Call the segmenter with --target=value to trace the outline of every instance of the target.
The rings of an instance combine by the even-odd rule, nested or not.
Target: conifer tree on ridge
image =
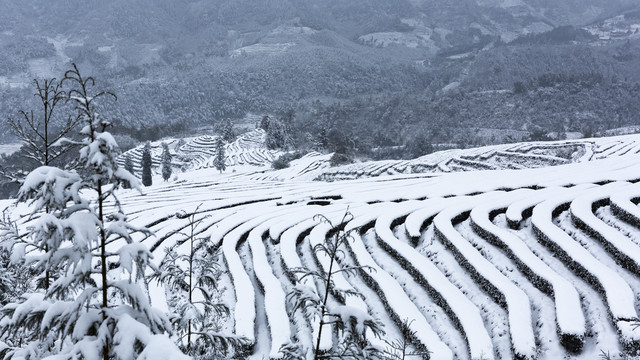
[[[152,173],[151,169],[152,165],[151,150],[151,145],[149,141],[144,145],[141,164],[142,168],[142,184],[145,186],[152,186]]]
[[[226,161],[225,146],[224,142],[222,138],[218,138],[216,144],[216,153],[214,161],[215,166],[220,172],[221,173],[226,170]]]
[[[162,176],[164,181],[168,181],[171,176],[172,172],[171,162],[172,160],[172,156],[170,153],[168,145],[164,142],[163,141],[162,146],[163,149],[161,157],[162,171]]]

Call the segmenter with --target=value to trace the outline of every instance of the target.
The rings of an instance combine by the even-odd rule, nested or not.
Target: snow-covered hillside
[[[528,142],[489,146],[467,149],[454,149],[432,153],[413,160],[389,160],[361,162],[335,167],[329,167],[329,156],[314,153],[308,154],[305,158],[292,162],[291,168],[273,172],[264,173],[253,177],[259,179],[311,179],[327,181],[372,177],[385,175],[425,173],[444,173],[483,170],[514,169],[534,168],[584,162],[630,154],[640,153],[640,134],[609,137],[545,142]]]
[[[264,144],[265,134],[263,130],[257,129],[241,135],[235,142],[225,145],[228,171],[241,173],[255,180],[310,180],[331,181],[401,174],[434,174],[481,170],[516,169],[535,168],[585,162],[624,155],[640,153],[640,134],[635,134],[596,138],[541,142],[527,142],[489,146],[466,149],[455,149],[440,151],[411,160],[390,160],[358,162],[342,166],[330,167],[331,154],[311,152],[299,159],[292,161],[289,168],[276,171],[270,170],[271,162],[284,153],[280,151],[268,150]],[[173,157],[173,165],[176,170],[188,171],[214,167],[215,148],[216,136],[204,135],[184,140],[172,139],[163,140],[168,144]],[[132,157],[136,173],[141,172],[140,163],[143,145],[123,153],[118,160],[121,166],[127,153]],[[162,150],[161,141],[151,143],[153,168],[156,173],[160,173],[160,159]]]
[[[197,149],[206,149],[212,140],[201,136],[178,148],[191,155],[195,169],[181,174],[179,181],[157,182],[142,197],[135,190],[121,190],[118,196],[132,224],[151,228],[156,236],[144,239],[159,265],[168,247],[187,253],[189,244],[180,241],[189,223],[183,214],[197,210],[195,232],[221,251],[219,261],[225,269],[226,299],[232,314],[227,329],[250,340],[250,359],[281,358],[279,350],[294,334],[305,346],[312,347],[314,324],[294,314],[286,296],[297,285],[311,292],[322,291],[318,283],[301,280],[295,271],[301,266],[326,272],[327,260],[311,249],[325,239],[331,227],[318,221],[319,213],[336,224],[349,211],[353,216],[345,229],[357,229],[345,252],[345,258],[334,267],[357,263],[372,271],[359,271],[355,277],[340,276],[333,280],[341,290],[357,290],[364,299],[330,295],[332,306],[346,305],[371,314],[383,322],[386,340],[400,339],[403,319],[414,332],[411,348],[429,350],[431,359],[595,359],[601,354],[639,354],[640,330],[636,328],[640,301],[640,136],[629,136],[544,143],[525,143],[437,153],[411,161],[362,163],[334,169],[328,167],[328,155],[313,153],[293,162],[290,168],[277,171],[245,166],[223,174],[206,166],[208,153]],[[164,290],[152,284],[151,294],[153,305],[167,308]],[[322,342],[323,349],[332,346],[330,330]],[[420,164],[434,164],[422,173],[411,168]],[[372,343],[384,347],[384,340],[373,337]],[[329,177],[333,182],[311,180]],[[243,147],[252,142],[243,136]]]
[[[329,182],[252,180],[239,174],[219,174],[209,169],[192,172],[184,183],[152,186],[142,198],[132,191],[120,195],[135,224],[150,226],[158,235],[147,241],[159,262],[166,247],[173,246],[182,235],[175,234],[188,224],[175,217],[178,210],[190,211],[202,203],[198,217],[205,218],[197,230],[222,250],[222,259],[228,268],[235,332],[254,340],[254,359],[276,351],[294,330],[302,341],[311,342],[310,324],[291,321],[289,304],[277,302],[296,284],[293,269],[302,265],[314,268],[323,264],[310,249],[325,236],[328,229],[313,218],[319,213],[336,222],[349,210],[355,217],[347,226],[359,229],[348,250],[348,259],[376,270],[345,279],[343,285],[352,287],[365,295],[365,302],[358,305],[374,313],[385,325],[386,339],[399,338],[398,319],[413,319],[412,328],[420,334],[413,344],[431,350],[433,359],[510,359],[515,357],[531,359],[556,359],[575,353],[575,359],[594,359],[601,350],[614,354],[639,349],[640,331],[632,327],[637,316],[640,285],[640,210],[636,204],[640,196],[640,157],[634,154],[589,162],[524,170],[492,170],[436,175],[407,175]]]

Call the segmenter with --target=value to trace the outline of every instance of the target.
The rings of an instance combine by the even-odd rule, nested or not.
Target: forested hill
[[[248,113],[295,113],[294,126],[314,136],[322,129],[335,129],[358,140],[356,147],[394,147],[416,134],[427,135],[436,142],[483,143],[505,141],[513,129],[526,133],[539,128],[555,132],[594,131],[637,123],[638,72],[640,53],[635,24],[640,23],[635,0],[461,0],[350,1],[290,0],[193,1],[189,0],[89,1],[72,0],[51,2],[3,0],[0,16],[0,118],[16,115],[19,109],[29,109],[34,77],[60,77],[73,61],[119,95],[118,104],[103,113],[141,141],[203,126],[214,126],[224,119],[240,120]],[[480,129],[490,129],[486,136],[469,137]],[[6,142],[10,140],[6,126],[0,130]]]

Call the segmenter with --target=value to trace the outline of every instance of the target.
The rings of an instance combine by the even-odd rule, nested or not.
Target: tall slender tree
[[[19,118],[8,117],[8,124],[14,134],[24,145],[22,151],[25,159],[38,165],[51,165],[54,161],[67,152],[75,145],[71,143],[65,143],[55,144],[60,140],[68,135],[80,121],[79,117],[70,116],[64,121],[57,121],[56,109],[60,103],[64,103],[68,98],[62,87],[62,81],[58,82],[55,78],[41,80],[33,79],[37,91],[33,94],[41,104],[41,114],[37,115],[32,111],[19,110]]]
[[[142,184],[145,186],[152,186],[152,170],[151,145],[149,141],[144,145],[141,163],[142,169]]]
[[[239,349],[247,345],[247,339],[221,333],[218,324],[218,320],[229,315],[229,308],[222,303],[216,302],[218,280],[222,272],[217,261],[219,253],[208,247],[208,237],[198,236],[207,217],[200,215],[201,204],[190,213],[183,211],[176,214],[177,219],[184,219],[188,221],[187,231],[180,232],[183,238],[177,241],[175,247],[167,249],[167,253],[161,264],[159,272],[154,275],[162,283],[176,296],[176,300],[171,302],[176,315],[173,320],[179,344],[184,351],[195,358],[209,359],[215,356],[221,356],[230,355],[234,350]],[[186,242],[189,250],[183,250]]]
[[[162,175],[164,181],[168,181],[171,176],[172,172],[172,164],[171,166],[172,157],[171,153],[170,153],[168,145],[164,142],[163,141],[162,146],[163,149],[161,157]]]
[[[222,136],[227,143],[232,143],[235,139],[235,134],[233,128],[232,122],[231,121],[227,119],[225,122],[223,129],[223,133]]]
[[[221,172],[219,173],[221,173],[226,170],[226,163],[225,144],[222,138],[218,138],[216,144],[216,152],[214,162],[215,167]]]

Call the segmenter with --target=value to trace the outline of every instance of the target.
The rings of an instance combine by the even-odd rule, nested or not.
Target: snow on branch
[[[69,201],[73,201],[77,203],[85,203],[78,194],[82,180],[78,174],[74,171],[67,171],[54,167],[46,166],[42,166],[37,168],[27,175],[18,193],[18,201],[22,202],[32,200],[32,205],[34,205],[33,214],[46,208],[53,210],[60,210],[64,209]]]

